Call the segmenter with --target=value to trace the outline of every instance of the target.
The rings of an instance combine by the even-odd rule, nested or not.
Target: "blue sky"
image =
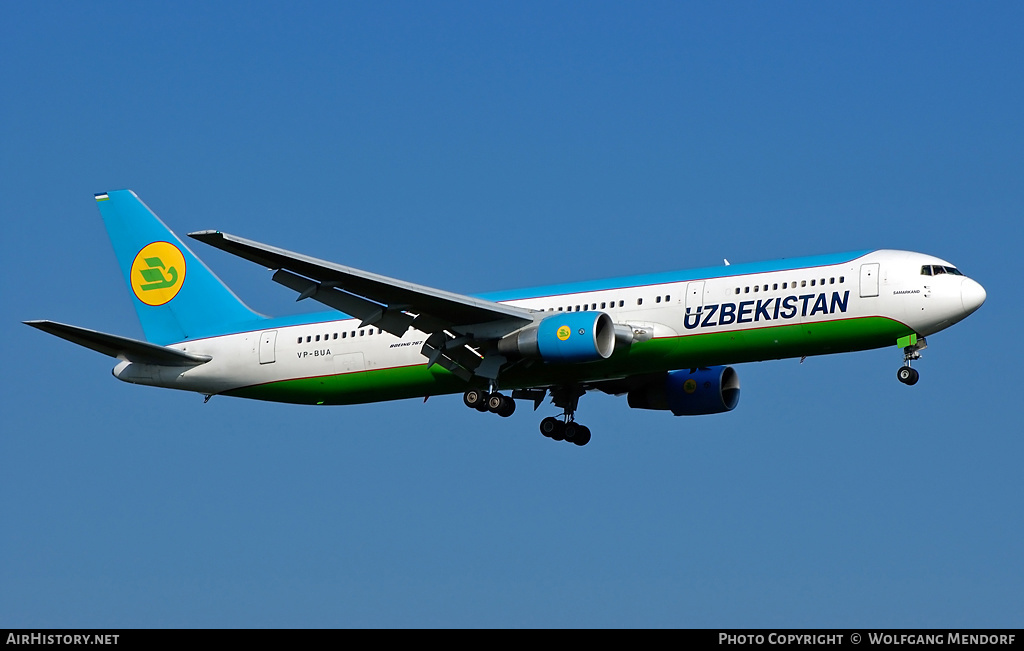
[[[8,343],[0,396],[5,423],[0,441],[0,625],[18,627],[1019,627],[1024,624],[1020,416],[1021,293],[1014,262],[1020,258],[1024,204],[1024,10],[1019,3],[245,3],[52,3],[12,6],[0,28],[0,187],[5,195],[1,332]],[[977,314],[928,340],[917,387],[897,383],[898,349],[739,366],[743,398],[732,414],[687,418],[629,409],[623,399],[588,394],[578,415],[595,433],[587,448],[552,443],[536,430],[550,406],[501,419],[466,410],[458,396],[338,408],[307,408],[200,396],[128,385],[110,377],[111,360],[22,326],[21,320],[48,318],[133,337],[142,335],[91,194],[130,187],[178,233],[211,228],[449,291],[476,293],[596,278],[879,247],[911,249],[944,257],[987,287],[989,300]],[[255,266],[196,243],[195,251],[253,308],[272,315],[311,310]]]

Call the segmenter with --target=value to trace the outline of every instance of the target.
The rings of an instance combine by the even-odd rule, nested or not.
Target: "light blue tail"
[[[213,274],[177,236],[129,189],[99,194],[95,197],[121,269],[132,295],[132,299],[147,341],[161,345],[225,333],[264,318],[251,310]]]

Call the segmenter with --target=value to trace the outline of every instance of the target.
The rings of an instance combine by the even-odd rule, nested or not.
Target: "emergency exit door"
[[[266,364],[275,362],[275,354],[277,330],[273,331],[268,331],[261,333],[259,347],[259,358],[260,364]]]

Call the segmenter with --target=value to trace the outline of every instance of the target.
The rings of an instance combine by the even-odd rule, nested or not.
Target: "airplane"
[[[913,364],[927,344],[925,339],[976,312],[986,299],[985,288],[942,259],[910,251],[872,250],[662,273],[470,296],[428,287],[328,262],[214,230],[190,233],[189,237],[273,270],[272,280],[331,310],[299,316],[267,317],[251,310],[129,189],[94,195],[143,329],[144,341],[46,320],[24,321],[30,326],[117,359],[112,375],[125,382],[197,392],[207,400],[219,395],[298,404],[342,405],[462,393],[466,407],[508,418],[519,400],[532,402],[536,411],[548,396],[561,415],[544,417],[539,426],[543,436],[581,446],[591,441],[591,430],[574,419],[581,398],[588,390],[626,396],[628,407],[667,411],[676,416],[727,413],[738,405],[741,384],[732,364],[856,351],[897,345],[904,355],[897,379],[912,386],[920,377]]]

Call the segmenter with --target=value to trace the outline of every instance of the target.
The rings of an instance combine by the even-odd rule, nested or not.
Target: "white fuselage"
[[[795,325],[811,325],[879,317],[924,337],[964,319],[984,302],[985,291],[972,279],[953,273],[926,275],[921,270],[932,267],[953,269],[952,264],[931,256],[904,251],[878,250],[837,262],[808,266],[795,259],[791,268],[783,261],[761,265],[743,265],[582,285],[568,285],[486,297],[496,301],[536,311],[539,319],[561,312],[596,311],[607,313],[616,324],[627,324],[645,340],[677,340],[717,333],[744,333]],[[411,328],[401,338],[351,319],[330,319],[330,315],[316,314],[307,320],[273,319],[255,324],[253,329],[174,344],[172,348],[213,358],[209,363],[185,368],[134,364],[124,361],[115,367],[114,376],[126,381],[217,394],[253,386],[328,376],[426,366],[427,362],[420,350],[427,335]],[[766,349],[763,359],[805,354],[788,347],[777,355]],[[834,352],[864,348],[852,331],[850,344]],[[588,365],[580,365],[580,381],[588,380]],[[723,361],[751,359],[747,353]]]

